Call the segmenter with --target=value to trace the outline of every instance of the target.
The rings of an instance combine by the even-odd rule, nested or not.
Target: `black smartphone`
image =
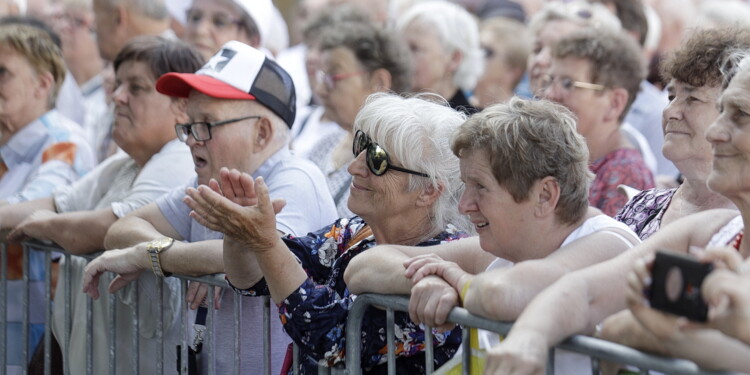
[[[663,250],[657,252],[652,268],[652,283],[649,294],[649,300],[652,307],[659,310],[686,317],[691,320],[702,322],[707,320],[708,307],[704,302],[701,291],[701,286],[705,277],[713,270],[713,264],[700,262],[684,254]]]

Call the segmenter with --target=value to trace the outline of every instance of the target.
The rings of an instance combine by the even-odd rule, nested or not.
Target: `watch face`
[[[152,249],[158,252],[172,244],[174,240],[172,238],[166,237],[162,237],[151,241],[150,246]]]

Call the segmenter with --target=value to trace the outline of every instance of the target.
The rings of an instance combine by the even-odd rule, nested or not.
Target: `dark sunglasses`
[[[366,151],[366,163],[369,169],[374,175],[381,176],[386,173],[389,169],[424,177],[430,177],[427,174],[391,165],[388,153],[381,147],[377,143],[373,142],[369,136],[360,130],[357,130],[353,142],[353,151],[355,158],[364,151]]]

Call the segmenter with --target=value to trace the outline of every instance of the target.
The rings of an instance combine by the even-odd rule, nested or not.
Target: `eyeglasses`
[[[336,82],[368,73],[367,71],[360,71],[345,73],[334,74],[332,75],[320,70],[315,71],[316,82],[319,84],[324,84],[327,89],[331,90],[335,88]]]
[[[252,115],[254,116],[249,116],[221,121],[215,122],[197,122],[182,124],[176,124],[175,129],[178,139],[183,142],[187,142],[188,135],[192,135],[195,141],[207,141],[212,139],[211,128],[241,121],[249,119],[259,119],[263,116]]]
[[[602,91],[606,89],[606,86],[599,84],[577,81],[567,77],[558,78],[551,75],[546,75],[542,77],[541,84],[542,89],[546,90],[551,87],[560,87],[566,94],[572,92],[574,88],[578,88],[587,89],[598,91]]]
[[[389,156],[387,152],[381,147],[377,143],[373,142],[369,136],[360,130],[357,130],[353,142],[353,151],[355,158],[364,151],[366,151],[366,163],[370,171],[377,176],[381,176],[386,173],[389,169],[424,177],[430,177],[427,174],[395,166],[390,163]]]
[[[242,24],[241,20],[229,16],[225,14],[217,13],[209,15],[205,15],[202,11],[194,9],[187,10],[187,24],[194,27],[200,24],[204,18],[207,18],[211,25],[217,30],[223,30],[228,28],[231,26],[238,26]]]

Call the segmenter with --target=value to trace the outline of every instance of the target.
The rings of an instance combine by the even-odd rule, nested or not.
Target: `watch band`
[[[155,275],[159,277],[164,277],[172,274],[166,274],[164,273],[160,263],[160,253],[168,249],[174,243],[174,239],[167,237],[162,237],[151,241],[147,243],[147,252],[150,258],[152,270]]]

